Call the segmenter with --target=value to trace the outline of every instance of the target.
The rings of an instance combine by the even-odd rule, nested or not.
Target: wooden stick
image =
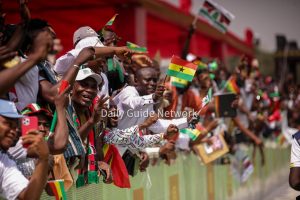
[[[168,75],[166,75],[164,79],[164,82],[162,83],[165,83],[167,79]]]

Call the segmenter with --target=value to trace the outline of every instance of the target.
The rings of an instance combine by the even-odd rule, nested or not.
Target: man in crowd
[[[93,109],[90,111],[93,101],[96,97],[101,85],[103,81],[100,75],[96,74],[89,68],[85,68],[80,70],[77,76],[72,93],[72,100],[76,115],[74,120],[75,122],[81,138],[85,145],[86,149],[86,154],[85,159],[87,159],[80,173],[76,184],[78,188],[86,184],[99,182],[98,177],[98,170],[101,169],[105,170],[107,175],[106,182],[110,183],[112,180],[111,172],[109,166],[104,162],[102,162],[103,156],[102,147],[100,143],[97,143],[99,135],[102,132],[99,129],[99,123],[105,120],[101,115],[101,110],[105,108],[104,103],[109,98],[101,98],[93,105]]]
[[[4,100],[0,100],[0,146],[1,150],[0,157],[0,172],[1,176],[0,183],[0,193],[4,198],[9,199],[32,199],[39,200],[47,180],[48,172],[48,160],[49,152],[47,144],[44,140],[42,135],[38,134],[36,130],[31,131],[24,136],[22,136],[22,144],[28,145],[27,152],[27,156],[37,158],[37,162],[33,173],[29,182],[17,168],[16,164],[10,157],[7,151],[10,147],[14,146],[18,140],[20,132],[19,122],[19,118],[22,118],[24,116],[18,114],[17,110],[14,103]]]

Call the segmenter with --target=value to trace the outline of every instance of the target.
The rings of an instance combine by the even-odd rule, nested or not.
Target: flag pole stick
[[[165,83],[167,79],[168,75],[165,75],[165,77],[163,83]]]

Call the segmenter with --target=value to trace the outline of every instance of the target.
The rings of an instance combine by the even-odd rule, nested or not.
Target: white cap
[[[85,79],[89,77],[93,78],[97,83],[99,86],[102,82],[102,80],[101,76],[95,73],[89,68],[83,68],[85,69],[80,69],[77,75],[76,80],[76,81],[80,81]]]

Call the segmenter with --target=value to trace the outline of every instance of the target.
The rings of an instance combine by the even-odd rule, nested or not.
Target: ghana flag
[[[238,86],[237,87],[236,79],[236,77],[235,79],[232,75],[228,80],[225,85],[225,89],[229,92],[231,92],[235,94],[239,94],[240,90]]]
[[[112,26],[114,22],[116,17],[117,17],[118,14],[115,14],[106,24],[105,26]]]
[[[52,191],[55,196],[56,200],[65,200],[67,199],[65,190],[64,185],[64,180],[60,180],[62,179],[58,180],[52,180],[47,182],[50,187]]]
[[[141,47],[136,44],[132,43],[133,42],[129,42],[127,41],[126,45],[129,49],[139,52],[147,52],[147,48],[145,47]]]
[[[178,57],[173,55],[167,72],[167,75],[175,77],[186,80],[187,81],[192,81],[195,73],[197,69],[197,65],[196,65],[193,63],[191,63]]]
[[[197,123],[195,129],[188,128],[182,129],[181,128],[180,133],[188,135],[193,141],[196,140],[196,139],[201,133],[204,129],[201,125],[199,122],[198,125]]]
[[[126,166],[121,156],[120,155],[118,150],[114,145],[110,144],[104,144],[103,148],[104,160],[104,161],[110,165],[112,171],[113,177],[113,184],[120,188],[129,188],[131,187],[128,172],[126,168]],[[107,130],[105,130],[105,133],[107,133]]]
[[[188,85],[188,81],[186,81],[186,80],[175,77],[171,77],[171,85],[172,85],[179,88],[184,88]]]
[[[208,68],[207,64],[199,60],[197,60],[193,62],[194,64],[198,65],[198,69],[200,70],[207,69]]]

